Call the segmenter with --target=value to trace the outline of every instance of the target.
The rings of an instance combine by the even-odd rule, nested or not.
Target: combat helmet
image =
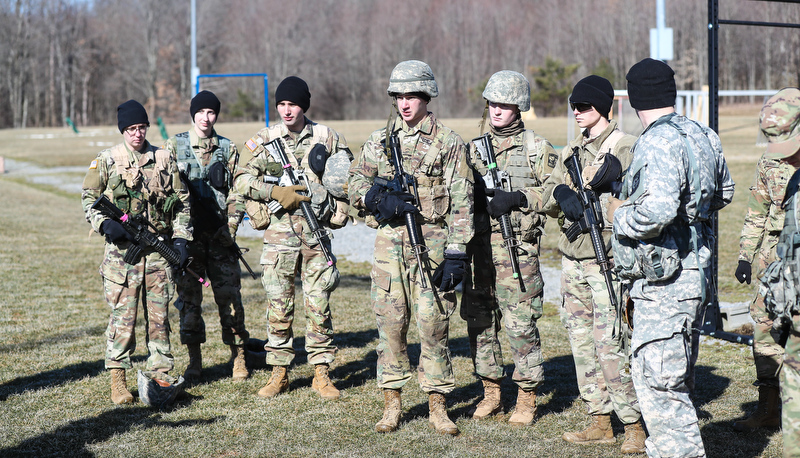
[[[144,371],[138,370],[137,375],[137,383],[139,391],[139,396],[142,402],[146,405],[160,409],[166,408],[173,404],[178,395],[183,391],[185,380],[182,376],[176,378],[164,373],[157,371]]]
[[[527,79],[519,72],[507,70],[503,70],[493,74],[488,81],[482,95],[488,102],[514,105],[518,107],[521,112],[530,111],[530,85]]]
[[[433,74],[432,70],[429,65],[421,61],[415,60],[409,60],[398,63],[391,73],[387,91],[390,96],[394,96],[398,94],[417,93],[423,93],[432,98],[438,97],[438,87]]]
[[[772,159],[780,159],[789,157],[800,151],[800,89],[793,87],[788,87],[782,89],[769,99],[762,108],[759,118],[760,129],[768,141],[766,156]]]

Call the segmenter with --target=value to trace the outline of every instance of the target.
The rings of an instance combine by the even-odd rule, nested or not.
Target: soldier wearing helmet
[[[473,233],[473,185],[472,174],[467,162],[465,145],[460,137],[441,123],[428,109],[429,100],[438,96],[438,88],[431,68],[423,62],[412,60],[399,63],[392,71],[387,91],[393,102],[393,111],[385,128],[373,132],[364,144],[359,157],[353,162],[348,183],[351,204],[365,214],[367,224],[377,229],[372,273],[372,305],[376,316],[379,335],[377,370],[379,388],[383,390],[385,405],[383,416],[376,426],[377,432],[390,432],[397,429],[401,412],[401,389],[413,377],[407,352],[407,331],[413,312],[419,330],[421,353],[417,378],[423,390],[429,394],[430,422],[439,433],[457,435],[460,431],[447,415],[444,396],[455,388],[455,380],[448,346],[449,320],[456,307],[454,287],[462,280],[466,267],[466,246]],[[392,144],[397,145],[405,172],[416,185],[418,197],[402,193],[382,184],[397,177],[389,155]],[[406,215],[412,215],[411,220],[427,249],[418,262],[407,231]],[[432,275],[431,268],[437,266],[438,275]]]
[[[567,432],[561,437],[568,442],[583,444],[614,443],[614,438],[610,421],[612,412],[616,412],[617,416],[625,426],[625,440],[622,445],[622,453],[640,453],[644,451],[644,434],[639,406],[630,374],[628,337],[629,331],[624,323],[617,322],[617,314],[611,302],[607,286],[588,233],[580,234],[571,242],[564,232],[583,216],[583,208],[575,187],[568,175],[564,161],[577,149],[585,183],[594,184],[601,201],[602,211],[606,212],[610,185],[621,182],[620,170],[626,170],[632,159],[631,149],[636,137],[622,133],[614,119],[609,119],[614,98],[614,89],[609,81],[597,75],[591,75],[582,79],[574,86],[569,102],[581,131],[568,145],[554,162],[555,169],[545,184],[543,212],[559,219],[559,225],[562,229],[558,245],[562,255],[562,321],[568,331],[575,364],[579,389],[592,420],[587,428],[578,432]],[[611,227],[607,224],[602,236],[606,250],[611,259]]]
[[[788,182],[799,166],[797,136],[800,132],[800,88],[789,87],[781,90],[766,102],[760,114],[760,126],[769,142],[767,149],[757,163],[754,183],[750,188],[748,207],[740,237],[739,263],[734,274],[738,282],[750,284],[752,280],[752,263],[757,262],[757,279],[762,276],[767,266],[776,259],[776,248],[784,221],[785,211],[782,205]],[[750,307],[750,313],[755,323],[754,329],[753,356],[756,372],[759,395],[757,408],[748,418],[734,422],[733,429],[740,432],[749,432],[759,428],[777,428],[781,427],[779,375],[783,364],[784,349],[779,342],[780,337],[772,328],[773,321],[765,309],[764,296],[757,294]]]
[[[488,116],[490,123],[489,132],[469,143],[469,159],[475,175],[475,235],[466,248],[473,265],[473,275],[465,283],[461,314],[467,322],[471,353],[475,369],[483,384],[484,396],[472,413],[472,418],[481,419],[503,412],[500,387],[503,376],[502,355],[499,336],[501,320],[507,334],[515,367],[512,378],[518,389],[516,407],[508,422],[514,425],[532,425],[536,410],[536,390],[543,380],[543,357],[536,322],[543,312],[543,280],[539,270],[538,247],[545,221],[535,210],[541,203],[542,184],[552,170],[552,162],[557,155],[551,144],[543,137],[526,128],[521,118],[521,112],[530,110],[530,84],[521,73],[505,70],[492,74],[482,94],[486,102],[482,126]],[[509,221],[513,230],[513,242],[504,238],[501,221]],[[512,256],[507,247],[509,243],[515,244],[518,272],[514,273]],[[491,169],[497,169],[506,186],[495,181]]]

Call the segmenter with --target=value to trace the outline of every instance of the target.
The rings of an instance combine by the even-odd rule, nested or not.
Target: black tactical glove
[[[752,270],[751,263],[747,261],[743,260],[739,260],[737,268],[735,272],[735,277],[740,283],[744,283],[751,284],[752,276]]]
[[[108,243],[118,243],[126,240],[133,241],[133,237],[129,234],[119,222],[110,219],[106,219],[101,223],[100,230],[101,234],[104,235]]]
[[[443,261],[434,272],[432,279],[434,285],[439,285],[439,289],[444,292],[452,291],[463,280],[469,258],[466,253],[455,251],[446,251],[444,257]]]
[[[178,267],[182,269],[188,265],[189,254],[188,253],[187,243],[188,243],[186,239],[178,238],[173,239],[173,248],[179,252],[180,258]]]
[[[607,154],[604,159],[603,163],[597,170],[593,178],[588,184],[590,188],[599,194],[610,192],[612,192],[613,183],[619,179],[622,169],[621,164],[618,158],[611,154]]]
[[[583,206],[577,193],[564,184],[557,185],[553,192],[553,197],[555,198],[566,218],[572,221],[578,221],[583,215]]]
[[[231,246],[235,243],[235,237],[230,231],[229,227],[226,224],[218,229],[213,237],[213,239],[219,242],[222,246],[227,248]]]
[[[508,213],[512,210],[517,210],[521,207],[527,206],[527,200],[521,191],[515,191],[509,192],[499,189],[486,189],[486,195],[492,197],[492,200],[487,203],[487,210],[489,215],[496,219],[503,215]]]
[[[417,213],[417,208],[409,202],[414,199],[411,194],[388,191],[385,187],[378,185],[373,185],[364,198],[365,205],[376,218],[380,222],[391,220],[402,215],[407,212]]]
[[[377,206],[382,199],[385,194],[388,193],[388,189],[383,186],[375,184],[368,190],[363,199],[364,204],[367,210],[371,212],[373,215],[377,216],[379,212]]]

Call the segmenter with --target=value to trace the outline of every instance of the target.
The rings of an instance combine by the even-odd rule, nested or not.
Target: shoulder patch
[[[95,159],[96,160],[92,160],[90,164],[89,169],[96,169],[97,167],[97,160]]]
[[[253,137],[245,142],[245,145],[250,151],[252,154],[258,147],[258,145],[255,141]]]
[[[555,168],[558,160],[558,155],[555,153],[549,153],[547,159],[547,164],[548,168],[552,169]]]

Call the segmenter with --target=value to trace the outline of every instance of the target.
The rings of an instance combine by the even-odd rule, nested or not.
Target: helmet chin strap
[[[387,120],[386,132],[385,135],[384,150],[387,157],[391,156],[389,137],[393,133],[397,118],[400,116],[399,110],[396,101],[396,97],[392,96],[392,107],[390,110],[390,114]]]
[[[479,124],[480,130],[480,135],[483,135],[485,124],[488,114],[489,105],[489,101],[487,100],[484,108],[481,120]]]

